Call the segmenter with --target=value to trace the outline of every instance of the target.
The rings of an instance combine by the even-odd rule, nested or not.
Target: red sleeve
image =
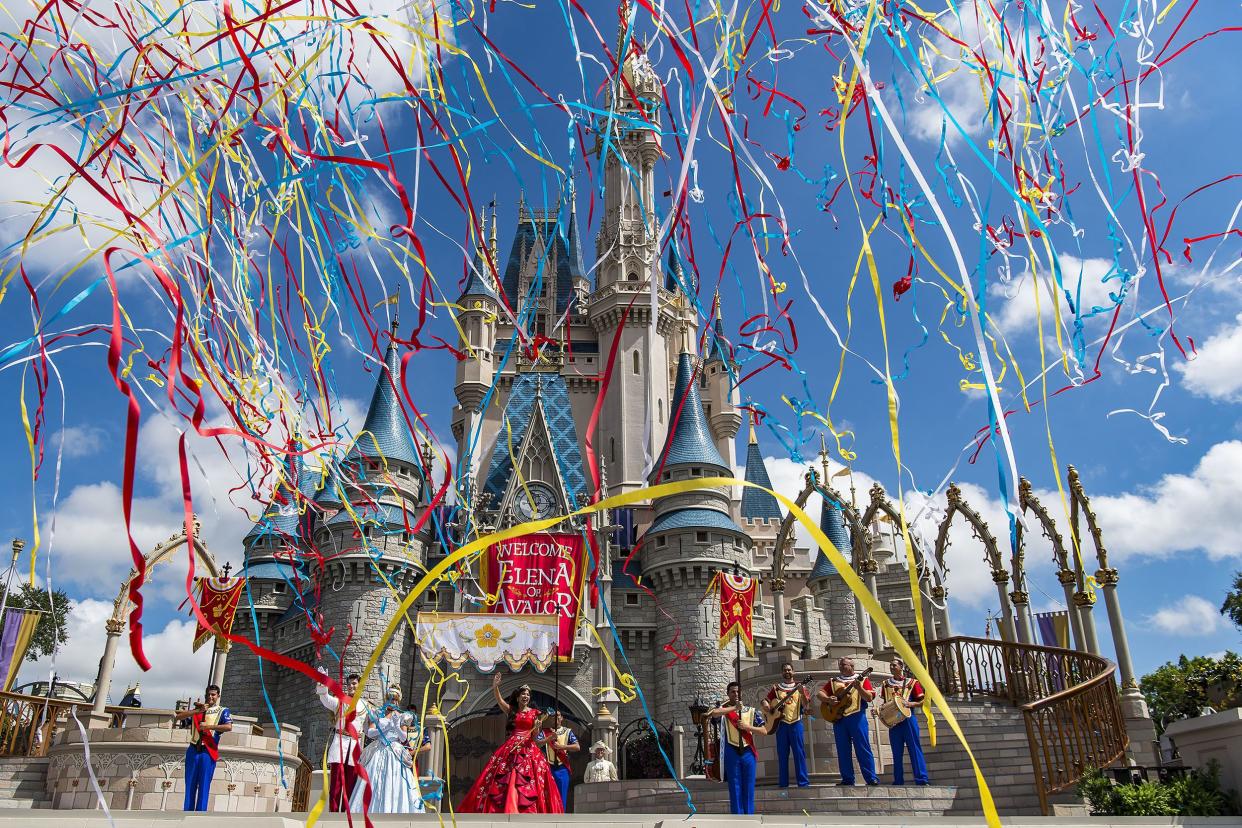
[[[925,692],[920,682],[916,680],[912,687],[910,697],[912,701],[919,701],[925,696]]]
[[[801,689],[801,691],[806,701],[810,702],[811,696],[810,691],[808,687],[804,685]]]
[[[824,683],[821,688],[821,691],[830,696],[832,695],[832,683],[830,679],[829,681]]]
[[[770,689],[766,697],[767,700],[774,700],[776,697],[776,693],[774,689]]]
[[[869,679],[869,678],[863,680],[861,687],[865,690],[870,692],[874,692],[874,690]]]

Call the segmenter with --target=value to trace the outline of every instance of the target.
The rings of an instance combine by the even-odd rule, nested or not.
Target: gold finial
[[[830,478],[830,465],[829,456],[826,444],[826,437],[821,433],[820,438],[821,445],[819,454],[823,470],[823,481],[826,486]]]
[[[25,544],[24,540],[15,538],[12,542],[12,558],[14,565],[24,549]]]
[[[749,427],[749,444],[752,445],[757,444],[756,430],[753,415],[752,420]]]

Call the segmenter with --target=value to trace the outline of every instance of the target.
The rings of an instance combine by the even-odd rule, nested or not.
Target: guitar
[[[202,712],[197,712],[193,715],[191,723],[195,733],[199,734],[199,740],[208,754],[212,761],[218,761],[219,756],[218,739],[217,734],[213,731],[205,731],[201,729],[203,724],[207,709],[203,709]]]
[[[788,701],[804,687],[813,680],[809,677],[801,681],[788,691],[784,691],[784,695],[773,702],[770,706],[771,715],[777,718],[782,718],[782,713],[784,708]]]
[[[873,668],[869,667],[863,671],[849,684],[841,688],[832,696],[828,702],[821,702],[820,709],[822,718],[831,723],[835,723],[843,718],[845,709],[850,706],[850,694],[861,685],[864,680],[873,672]]]

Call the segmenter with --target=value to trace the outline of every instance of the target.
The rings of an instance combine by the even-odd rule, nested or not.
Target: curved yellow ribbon
[[[546,531],[567,519],[696,490],[737,486],[751,487],[771,494],[788,509],[811,535],[836,568],[841,576],[905,661],[969,756],[979,789],[982,809],[990,828],[1000,828],[1001,823],[991,794],[978,763],[946,699],[921,661],[876,599],[872,596],[847,560],[811,518],[794,501],[779,493],[753,483],[728,477],[713,477],[661,484],[623,493],[563,515],[528,522],[483,536],[460,547],[427,572],[409,592],[389,622],[363,672],[357,694],[351,701],[349,711],[354,709],[381,656],[401,622],[401,618],[429,587],[440,580],[452,566],[490,545],[527,534]],[[307,828],[314,828],[322,814],[326,797],[318,801],[308,815]]]

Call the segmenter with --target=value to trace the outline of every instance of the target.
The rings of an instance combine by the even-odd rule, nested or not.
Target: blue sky
[[[1242,306],[1237,288],[1238,236],[1196,243],[1187,262],[1181,239],[1222,233],[1237,226],[1238,187],[1228,180],[1179,203],[1198,188],[1230,174],[1241,92],[1211,81],[1237,71],[1225,34],[1207,38],[1143,79],[1128,145],[1121,79],[1133,77],[1143,55],[1157,54],[1185,11],[1178,7],[1159,23],[1148,4],[1101,4],[1117,39],[1095,18],[1081,21],[1098,36],[1049,66],[1041,109],[1013,117],[1019,160],[1053,196],[1040,239],[998,251],[982,243],[975,211],[992,227],[1019,221],[1011,159],[995,155],[987,87],[941,35],[911,25],[901,38],[880,26],[864,52],[877,95],[871,104],[874,151],[863,106],[846,121],[842,155],[834,79],[854,66],[840,38],[806,35],[818,7],[788,6],[773,17],[776,44],[762,26],[738,75],[720,67],[756,27],[758,7],[716,20],[698,6],[693,81],[645,9],[635,23],[671,102],[656,193],[676,190],[684,150],[693,146],[686,207],[703,310],[719,284],[725,322],[745,376],[766,363],[765,349],[786,360],[745,380],[740,395],[766,414],[758,433],[775,482],[791,495],[818,445],[823,422],[789,404],[830,417],[854,461],[861,492],[874,480],[898,489],[876,299],[865,262],[850,292],[864,232],[883,210],[885,221],[870,238],[878,270],[909,503],[955,479],[1003,540],[1008,533],[1001,483],[1013,491],[1004,447],[988,442],[972,463],[974,437],[990,418],[979,371],[965,369],[958,350],[979,359],[969,315],[935,267],[959,281],[950,240],[957,244],[1005,369],[998,386],[1017,472],[1029,478],[1065,531],[1055,475],[1075,463],[1098,512],[1120,581],[1137,669],[1144,672],[1177,655],[1237,649],[1240,634],[1215,613],[1242,555],[1231,508],[1239,495]],[[246,206],[227,215],[184,207],[187,223],[165,206],[153,224],[165,243],[202,228],[211,253],[191,242],[175,246],[167,261],[212,346],[203,351],[241,381],[271,419],[250,426],[274,442],[294,420],[310,433],[347,441],[375,382],[368,323],[384,329],[391,306],[360,314],[403,282],[402,329],[407,336],[417,314],[409,296],[421,277],[409,242],[388,232],[403,219],[388,175],[336,176],[345,166],[282,157],[246,115],[244,95],[225,114],[239,124],[237,154],[175,191],[187,206],[205,192]],[[574,168],[587,265],[592,265],[600,205],[598,165],[585,162],[577,130],[606,115],[600,91],[609,63],[589,20],[567,6],[501,4],[453,27],[441,45],[445,104],[416,109],[373,45],[342,24],[283,22],[267,40],[301,59],[332,36],[297,107],[267,103],[259,115],[320,153],[393,160],[441,302],[456,298],[469,236],[453,160],[434,132],[433,110],[459,149],[475,208],[498,198],[502,256],[512,235],[519,192],[535,206],[553,206],[566,186],[561,170]],[[0,518],[11,535],[32,538],[32,497],[43,529],[38,568],[79,602],[73,641],[57,661],[62,676],[93,677],[104,616],[130,564],[119,513],[125,408],[104,361],[113,304],[105,283],[59,319],[47,320],[104,272],[99,255],[67,272],[121,222],[115,207],[73,180],[46,227],[69,228],[24,251],[39,309],[17,275],[0,305],[8,347],[35,334],[82,333],[50,346],[39,478],[32,484],[19,400],[38,407],[37,378],[28,347],[13,352],[0,375],[5,456],[12,458]],[[147,378],[163,366],[173,325],[168,300],[144,264],[118,272],[119,294],[130,320],[125,355],[141,341],[132,376],[143,394],[134,531],[143,547],[171,535],[180,521],[176,439],[189,406],[170,412],[166,387]],[[236,441],[190,437],[194,499],[215,555],[233,561],[265,489],[264,463]],[[127,128],[132,145],[161,148],[113,181],[146,207],[187,164],[177,152],[213,138],[210,111],[185,120],[187,80]],[[183,676],[206,674],[206,660],[188,655],[189,626],[174,609],[184,595],[184,562],[176,562],[149,587],[152,673],[142,679],[157,701],[187,691]],[[57,94],[83,105],[55,113],[11,94],[9,134],[19,147],[54,144],[81,159],[109,106],[66,72]],[[41,151],[27,167],[0,169],[5,275],[21,258],[20,242],[69,169]],[[949,583],[957,632],[978,635],[996,602],[980,551],[961,535],[951,549]],[[425,348],[411,357],[410,393],[440,446],[449,445],[453,355]],[[328,404],[310,378],[303,331],[273,331],[270,321],[297,282],[321,312]],[[1045,287],[1055,260],[1081,320],[1081,351],[1073,341],[1075,313],[1062,297],[1063,337],[1053,336],[1050,291],[1041,293],[1047,392],[1074,386],[1025,412],[1014,365],[1021,369],[1032,403],[1045,396],[1030,262]],[[1137,163],[1149,210],[1161,187],[1169,203],[1154,215],[1157,237],[1177,204],[1162,272],[1187,360],[1173,343],[1130,168]],[[375,18],[386,43],[408,45],[429,28],[411,8],[376,0],[358,7]],[[1004,68],[1004,56],[967,2],[940,23]],[[1033,540],[1028,555],[1036,610],[1060,608],[1047,548]],[[1169,51],[1232,22],[1221,6],[1199,4]],[[220,78],[236,79],[239,63],[219,43],[193,58]],[[762,267],[738,218],[733,158],[759,237]],[[73,33],[124,68],[128,52],[85,23]],[[448,309],[433,305],[421,341],[455,340]],[[1002,16],[1014,43],[1041,27],[1010,3]],[[873,155],[891,198],[866,203],[866,156]],[[753,318],[788,304],[798,346],[783,319],[757,335]],[[341,86],[350,43],[371,87]],[[616,12],[591,4],[594,23],[612,48]],[[949,222],[939,222],[901,150],[905,148]],[[281,181],[307,197],[277,221]],[[907,273],[913,247],[917,266],[912,289],[894,302],[891,285]],[[405,75],[425,86],[418,45],[405,51]],[[286,264],[262,238],[268,227],[297,254]],[[161,185],[142,179],[157,156],[174,172]],[[1119,329],[1091,375],[1119,295]],[[323,113],[342,138],[332,144],[307,110]],[[731,133],[724,128],[716,96],[731,90]],[[901,203],[907,206],[922,255],[903,229]],[[250,50],[266,79],[281,65]],[[209,422],[224,424],[224,404],[208,402]],[[920,65],[936,80],[936,95],[921,89]],[[211,3],[192,3],[203,21],[219,13]],[[705,100],[693,145],[689,115]],[[117,683],[138,675],[124,657]],[[684,29],[686,11],[669,9],[670,19]],[[249,364],[225,344],[259,354]],[[1041,144],[1041,116],[1056,137]],[[771,85],[785,95],[763,109]],[[339,215],[358,215],[359,233]],[[118,99],[136,94],[117,82]]]

